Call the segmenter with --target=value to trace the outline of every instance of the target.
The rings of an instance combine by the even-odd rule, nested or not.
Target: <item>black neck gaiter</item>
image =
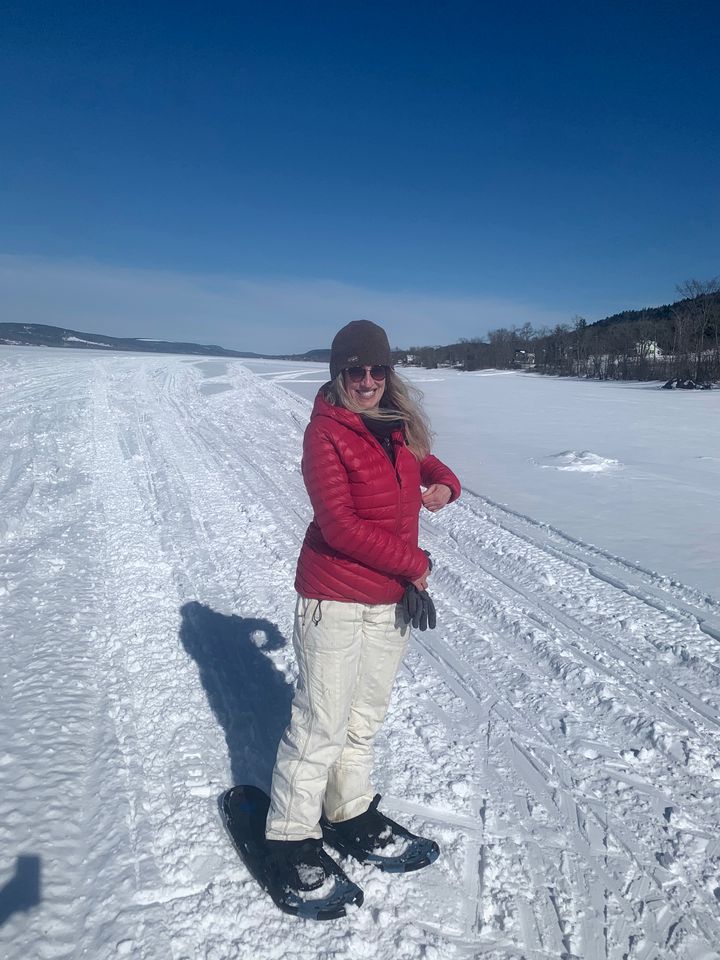
[[[397,430],[402,430],[403,422],[401,419],[391,420],[381,420],[371,417],[365,416],[361,414],[361,418],[366,427],[381,444],[393,465],[395,461],[395,452],[391,437],[392,433]]]

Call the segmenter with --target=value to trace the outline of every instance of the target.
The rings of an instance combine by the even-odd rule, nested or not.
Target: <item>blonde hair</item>
[[[397,374],[393,368],[387,367],[384,392],[378,407],[367,411],[355,403],[346,390],[342,371],[325,386],[324,395],[327,402],[335,406],[341,406],[353,412],[379,420],[402,420],[404,424],[406,444],[418,460],[422,460],[430,453],[432,436],[429,421],[421,405],[423,396],[422,392]]]

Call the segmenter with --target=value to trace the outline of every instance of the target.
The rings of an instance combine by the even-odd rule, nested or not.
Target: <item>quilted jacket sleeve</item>
[[[461,485],[456,475],[444,464],[436,457],[430,454],[421,461],[420,466],[421,482],[423,486],[427,487],[433,484],[442,484],[448,486],[452,491],[449,503],[459,498],[461,491]]]
[[[303,475],[317,523],[326,542],[332,549],[381,572],[413,580],[419,577],[427,570],[427,557],[419,547],[409,544],[377,524],[359,517],[354,506],[347,472],[332,438],[325,431],[308,429],[305,436],[303,456]]]

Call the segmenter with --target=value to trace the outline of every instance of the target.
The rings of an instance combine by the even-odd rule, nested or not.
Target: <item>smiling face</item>
[[[371,410],[377,407],[385,390],[385,379],[375,380],[371,374],[371,367],[367,366],[361,379],[351,374],[349,370],[343,370],[343,378],[345,389],[354,402],[363,410]]]

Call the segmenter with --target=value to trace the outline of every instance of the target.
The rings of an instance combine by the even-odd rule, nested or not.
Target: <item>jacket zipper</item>
[[[376,444],[382,452],[383,457],[387,459],[394,473],[396,483],[399,491],[402,491],[403,486],[398,469],[398,459],[396,451],[394,459],[389,458],[382,442],[369,431],[365,427],[365,431],[370,440]],[[400,521],[400,513],[397,509],[395,516],[395,533],[399,533]],[[388,444],[393,445],[392,437],[388,437]]]

